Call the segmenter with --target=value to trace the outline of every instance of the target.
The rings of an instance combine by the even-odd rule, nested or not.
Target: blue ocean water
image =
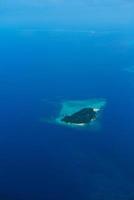
[[[133,143],[134,137],[134,127],[133,123],[134,115],[134,95],[133,91],[134,87],[134,74],[123,69],[130,68],[134,65],[133,58],[134,54],[133,35],[133,31],[123,30],[114,31],[98,30],[94,32],[82,31],[66,31],[18,30],[1,30],[0,37],[0,127],[0,199],[27,200],[55,200],[59,199],[66,200],[70,199],[85,200],[130,200],[134,199],[134,147]],[[65,99],[86,99],[89,98],[106,98],[107,104],[102,115],[101,124],[101,128],[99,131],[79,130],[59,126],[52,124],[43,123],[40,119],[46,116],[49,112],[53,113],[54,109],[47,109],[45,102],[58,102]]]

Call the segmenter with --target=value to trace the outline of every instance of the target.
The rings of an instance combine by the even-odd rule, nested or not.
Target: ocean
[[[134,200],[134,147],[133,143],[134,139],[134,126],[133,122],[134,116],[134,76],[133,67],[134,47],[133,30],[123,29],[119,30],[106,30],[97,29],[93,31],[87,30],[69,30],[13,29],[1,29],[0,34],[0,200],[75,200]],[[99,130],[89,130],[83,129],[79,130],[41,121],[43,117],[55,114],[55,108],[60,101],[68,100],[72,99],[77,100],[90,98],[105,98],[107,103],[101,117]]]

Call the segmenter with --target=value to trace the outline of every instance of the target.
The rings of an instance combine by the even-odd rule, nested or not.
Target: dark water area
[[[134,86],[134,74],[124,70],[125,68],[133,66],[134,46],[132,42],[133,37],[131,33],[121,31],[115,32],[97,32],[93,33],[83,32],[74,32],[22,30],[17,31],[9,30],[1,30],[0,37],[0,142],[0,199],[12,200],[27,200],[31,199],[35,200],[60,199],[64,200],[72,199],[85,200],[89,199],[94,200],[130,200],[134,199],[134,156],[133,158],[134,148],[133,144],[134,136],[134,127],[133,123],[134,115],[134,96],[133,92]],[[101,127],[99,131],[80,130],[44,123],[40,119],[48,115],[48,112],[54,114],[53,105],[57,106],[60,101],[68,99],[87,99],[90,98],[106,98],[107,104],[101,118]],[[46,106],[47,103],[52,106],[52,110]]]

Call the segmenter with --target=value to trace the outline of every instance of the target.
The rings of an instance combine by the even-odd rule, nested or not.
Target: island
[[[100,126],[98,122],[100,118],[102,112],[106,104],[106,100],[101,98],[99,99],[73,100],[68,100],[61,102],[61,105],[59,113],[57,113],[57,117],[55,118],[55,122],[60,125],[62,125],[69,126],[73,128],[80,127],[94,127],[96,130],[96,127]]]
[[[72,124],[76,125],[80,125],[83,126],[90,123],[91,121],[96,119],[96,111],[92,108],[84,108],[80,110],[79,111],[74,113],[75,114],[69,115],[64,116],[61,120],[63,122]]]
[[[102,111],[103,111],[106,104],[106,99],[100,98],[96,99],[91,99],[71,100],[60,100],[53,102],[55,101],[50,102],[45,100],[45,105],[43,106],[47,108],[45,110],[44,108],[45,116],[46,117],[42,117],[41,120],[41,121],[46,122],[53,124],[61,125],[66,126],[73,128],[81,128],[79,129],[88,128],[94,130],[100,130],[100,121],[102,117]]]

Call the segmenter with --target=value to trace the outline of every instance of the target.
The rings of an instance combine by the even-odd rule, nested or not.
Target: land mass
[[[71,115],[67,115],[62,118],[61,121],[65,123],[68,123],[78,125],[84,125],[89,124],[92,120],[96,119],[96,111],[92,108],[84,108],[76,112]]]

